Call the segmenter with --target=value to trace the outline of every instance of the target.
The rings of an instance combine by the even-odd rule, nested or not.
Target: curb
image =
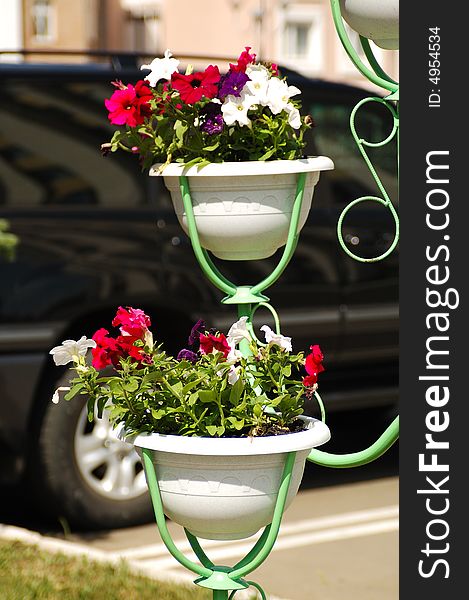
[[[139,565],[137,561],[128,560],[117,552],[108,552],[92,548],[82,544],[58,539],[15,526],[0,524],[0,539],[18,541],[37,546],[42,550],[53,553],[61,553],[68,556],[85,557],[97,562],[103,562],[113,564],[124,564],[134,573],[145,576],[154,580],[185,585],[194,583],[193,576],[172,571],[155,573],[152,569]],[[236,596],[241,600],[253,600],[253,591],[239,591]],[[269,600],[288,600],[284,598],[269,596]]]

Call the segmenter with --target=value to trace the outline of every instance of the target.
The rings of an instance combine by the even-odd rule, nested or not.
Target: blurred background
[[[329,0],[205,0],[201,3],[190,0],[73,0],[3,0],[0,27],[1,50],[98,50],[131,51],[160,57],[168,47],[177,58],[195,54],[205,57],[237,57],[246,44],[252,46],[259,59],[272,61],[311,77],[370,86],[357,71],[344,52],[336,34],[331,15]],[[373,47],[379,62],[392,77],[397,78],[398,53]],[[358,35],[347,26],[348,33],[358,49]],[[11,54],[7,60],[20,60],[21,56]],[[53,60],[68,61],[69,57],[61,56]],[[72,59],[78,61],[88,60],[82,56]]]

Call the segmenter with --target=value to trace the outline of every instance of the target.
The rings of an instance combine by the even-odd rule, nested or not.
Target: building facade
[[[153,56],[161,55],[167,47],[179,58],[195,55],[201,56],[200,64],[207,64],[207,59],[220,57],[235,58],[246,45],[250,45],[259,58],[275,62],[309,76],[370,86],[352,65],[339,41],[333,24],[329,0],[199,0],[100,0],[3,0],[12,5],[11,13],[18,22],[18,11],[22,10],[22,46],[29,50],[128,50],[141,52]],[[376,54],[380,63],[391,76],[397,77],[399,53],[376,48]],[[358,43],[358,36],[350,30],[351,40]]]

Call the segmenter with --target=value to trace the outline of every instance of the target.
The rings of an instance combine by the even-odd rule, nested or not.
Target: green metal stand
[[[244,577],[260,566],[270,553],[277,538],[284,510],[290,484],[296,453],[292,452],[287,454],[273,515],[272,523],[267,526],[249,553],[240,561],[232,567],[222,566],[217,566],[208,558],[196,537],[185,529],[185,534],[200,563],[196,563],[187,558],[176,546],[167,527],[157,475],[151,456],[151,451],[147,449],[142,449],[144,469],[152,501],[157,525],[164,543],[171,554],[180,564],[199,576],[195,581],[197,585],[213,590],[213,600],[228,600],[234,597],[236,591],[252,586],[260,592],[262,599],[266,600],[266,594],[258,583],[244,580]]]
[[[399,217],[366,151],[366,147],[380,147],[390,142],[395,136],[398,142],[399,121],[398,110],[398,84],[384,72],[376,60],[367,39],[360,37],[361,44],[371,69],[364,64],[348,38],[340,12],[340,0],[331,0],[332,13],[338,34],[347,53],[360,72],[371,82],[387,90],[390,94],[384,99],[371,97],[360,101],[352,112],[350,119],[351,130],[360,152],[375,181],[381,196],[365,196],[352,201],[343,211],[338,221],[337,232],[339,242],[344,251],[353,259],[362,262],[374,262],[386,258],[397,246],[399,238]],[[149,450],[142,449],[144,467],[157,523],[162,539],[169,551],[179,563],[197,575],[195,584],[213,590],[213,600],[231,600],[239,590],[252,587],[259,592],[263,600],[267,598],[264,591],[259,584],[243,579],[264,561],[271,551],[277,538],[290,483],[296,453],[287,454],[272,521],[265,529],[249,553],[233,567],[215,565],[205,553],[196,537],[185,529],[185,534],[200,564],[190,560],[177,548],[167,528],[157,474]],[[270,311],[274,319],[276,332],[280,334],[280,322],[276,312],[263,292],[277,281],[288,265],[295,251],[299,238],[298,227],[305,185],[306,174],[299,174],[287,241],[280,261],[270,275],[255,285],[237,285],[228,280],[218,269],[207,252],[201,245],[195,219],[188,180],[186,176],[180,176],[180,186],[189,233],[194,252],[202,270],[210,282],[226,294],[223,303],[237,305],[238,317],[246,316],[250,333],[255,336],[252,324],[254,313],[261,307]],[[363,258],[352,253],[343,240],[342,229],[344,219],[351,208],[364,201],[377,202],[391,212],[395,225],[395,236],[389,248],[379,256],[371,258]],[[308,456],[308,461],[324,466],[335,468],[348,468],[363,465],[377,459],[393,445],[399,436],[399,418],[397,417],[374,444],[359,452],[339,455],[313,449]],[[389,135],[381,142],[370,142],[360,137],[355,126],[356,113],[368,102],[380,103],[390,111],[393,125]],[[316,392],[316,397],[321,409],[321,419],[325,421],[324,405]],[[249,352],[248,343],[240,343],[240,349],[246,356]]]

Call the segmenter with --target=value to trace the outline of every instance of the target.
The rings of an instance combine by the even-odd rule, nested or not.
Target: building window
[[[32,25],[32,29],[33,35],[36,41],[51,41],[54,37],[54,7],[51,0],[33,0],[31,9]]]
[[[310,23],[295,23],[291,22],[285,24],[284,41],[284,51],[288,58],[295,59],[307,59],[309,55],[311,29],[312,27]]]
[[[324,67],[324,53],[323,49],[324,39],[325,14],[322,6],[301,4],[288,4],[283,11],[279,12],[277,29],[279,33],[278,54],[277,61],[287,67],[311,76],[320,74]]]

